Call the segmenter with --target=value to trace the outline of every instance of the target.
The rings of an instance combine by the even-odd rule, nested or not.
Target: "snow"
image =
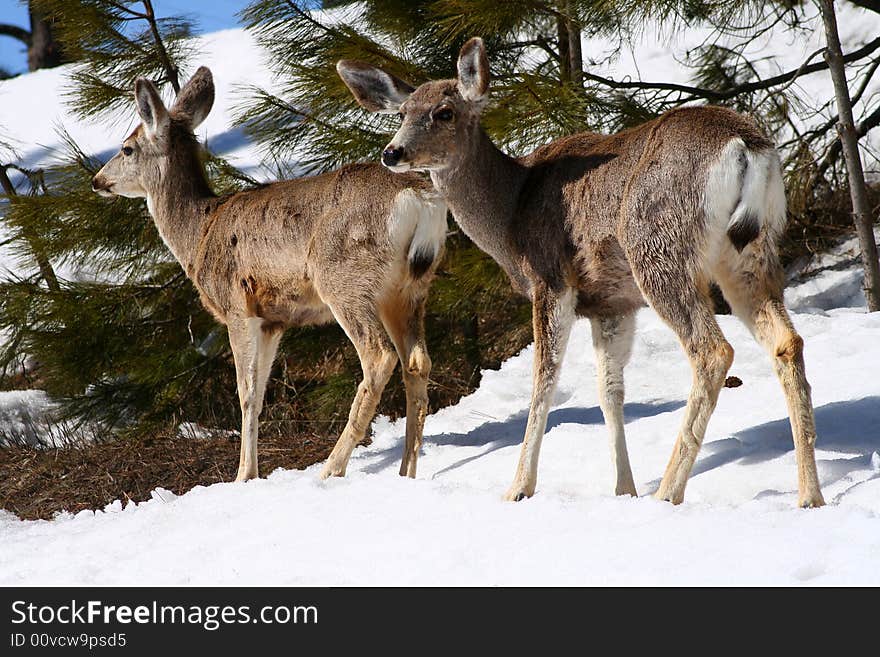
[[[0,134],[17,146],[21,164],[26,167],[43,166],[54,162],[63,143],[55,132],[56,127],[64,127],[84,152],[106,160],[117,151],[123,139],[137,124],[133,101],[130,109],[101,121],[82,122],[72,116],[62,95],[71,87],[67,75],[77,67],[72,65],[38,71],[0,82],[0,103],[10,108],[0,112]],[[241,129],[231,127],[233,107],[241,98],[241,86],[249,84],[272,88],[272,77],[263,63],[263,56],[249,33],[240,29],[230,29],[194,38],[196,55],[182,77],[192,73],[201,63],[211,67],[214,74],[216,97],[213,109],[198,131],[199,137],[206,138],[212,151],[229,159],[232,164],[246,168],[255,166],[259,161],[256,151],[246,140]],[[166,87],[165,102],[171,105],[172,97]]]
[[[755,35],[755,28],[717,37],[709,26],[699,23],[678,30],[658,29],[649,21],[628,47],[618,49],[615,40],[599,37],[585,39],[582,50],[585,62],[593,73],[619,81],[640,80],[651,82],[667,82],[694,86],[694,69],[683,65],[700,47],[717,41],[720,46],[739,50],[744,37]],[[804,62],[815,63],[822,61],[821,49],[825,46],[824,28],[817,8],[808,2],[796,10],[801,19],[800,30],[786,30],[781,27],[768,29],[741,52],[752,64],[759,79],[766,79],[782,73],[798,70]],[[818,117],[814,116],[811,107],[833,98],[833,90],[830,75],[826,70],[800,76],[791,84],[791,91],[808,107],[791,106],[793,123],[802,131],[822,124],[836,113],[833,104]],[[836,9],[840,39],[845,54],[862,47],[880,33],[880,15],[862,9],[850,3],[837,3]],[[868,85],[860,101],[853,105],[856,122],[877,107],[877,95],[880,91],[880,80],[875,76]],[[880,136],[870,134],[867,141],[870,148],[863,149],[863,156],[871,156],[865,168],[876,172],[877,149],[880,144]],[[777,89],[759,96],[765,104],[770,102]],[[855,89],[854,74],[848,71],[853,90]]]
[[[723,390],[681,507],[651,499],[670,453],[690,384],[690,369],[673,334],[650,309],[640,312],[634,355],[627,369],[627,436],[640,498],[614,498],[610,456],[594,383],[595,367],[586,321],[575,326],[543,447],[537,495],[517,504],[501,500],[514,471],[530,398],[531,347],[484,376],[480,389],[459,403],[428,416],[417,480],[398,477],[404,422],[376,419],[373,445],[355,450],[346,479],[319,480],[320,463],[304,471],[276,471],[262,480],[198,487],[178,497],[159,489],[148,502],[109,505],[104,511],[63,514],[51,521],[21,521],[8,512],[0,514],[0,583],[4,585],[224,585],[554,585],[736,585],[765,584],[880,585],[880,390],[872,371],[880,361],[880,315],[843,308],[826,314],[795,314],[795,326],[804,337],[819,436],[816,455],[827,506],[818,510],[797,509],[796,469],[784,399],[766,356],[735,318],[718,318],[737,355],[731,372],[743,379],[743,387]]]
[[[615,498],[607,434],[597,402],[594,359],[586,321],[575,325],[543,446],[537,495],[516,505],[500,499],[512,479],[525,426],[531,388],[531,347],[484,376],[477,392],[428,417],[417,480],[397,476],[405,424],[377,417],[371,446],[355,450],[346,479],[319,481],[320,464],[303,471],[275,471],[264,479],[196,488],[179,496],[159,488],[143,503],[115,501],[100,512],[63,513],[51,521],[25,521],[0,510],[0,585],[630,585],[880,585],[880,390],[875,373],[880,360],[880,313],[866,314],[851,243],[846,243],[804,268],[809,274],[786,291],[795,325],[803,336],[818,428],[817,460],[827,506],[817,510],[798,510],[796,468],[784,398],[767,357],[735,318],[718,318],[736,353],[731,373],[743,379],[742,387],[723,390],[681,507],[651,499],[670,454],[691,382],[690,368],[674,335],[650,309],[640,312],[634,353],[627,371],[626,430],[639,498]],[[52,125],[61,121],[88,152],[109,156],[132,124],[77,124],[57,100],[66,68],[26,75],[0,84],[0,109],[0,125],[23,144],[24,165],[37,166],[56,156]],[[257,152],[229,122],[238,84],[272,84],[248,35],[236,29],[200,37],[201,62],[213,67],[218,88],[216,107],[199,132],[214,149],[254,173],[260,169]],[[0,393],[0,423],[7,428],[21,421],[17,404],[40,410],[51,402],[41,391]],[[646,79],[674,78],[672,52],[656,39],[651,51],[635,51]],[[876,28],[843,12],[840,25],[849,43],[877,33]],[[21,267],[3,254],[0,266]],[[180,429],[198,436],[197,426]]]
[[[864,273],[859,265],[860,257],[859,240],[855,236],[843,240],[826,252],[815,255],[804,263],[797,263],[791,268],[796,272],[785,293],[785,301],[788,308],[794,311],[819,313],[836,308],[866,308],[866,302],[863,290]],[[880,242],[880,227],[874,227],[874,242]]]
[[[67,77],[76,65],[38,71],[0,82],[0,142],[9,142],[15,149],[18,164],[26,168],[36,168],[54,164],[64,156],[63,142],[57,130],[64,128],[85,153],[93,155],[100,160],[107,160],[118,150],[123,140],[138,123],[132,102],[131,110],[101,121],[82,122],[72,115],[62,95],[70,85]],[[203,63],[213,69],[217,97],[212,111],[198,130],[199,137],[206,141],[212,152],[225,158],[233,165],[259,180],[267,180],[272,177],[261,165],[257,148],[247,140],[242,129],[232,126],[233,107],[245,97],[244,87],[250,84],[274,90],[272,77],[263,61],[263,56],[249,33],[240,29],[230,29],[194,38],[197,54],[188,73]],[[6,269],[18,272],[29,272],[32,267],[14,257],[7,246],[0,246],[0,272]],[[81,273],[62,266],[57,271],[63,277],[76,278]],[[10,175],[17,184],[21,177],[11,170]],[[172,97],[166,93],[165,102],[171,105]],[[0,226],[0,243],[6,231]]]
[[[47,435],[44,429],[44,421],[52,412],[54,405],[46,393],[41,390],[15,390],[13,391],[0,391],[0,448],[7,444],[17,444],[24,443],[33,445],[46,444],[54,444],[53,436]]]

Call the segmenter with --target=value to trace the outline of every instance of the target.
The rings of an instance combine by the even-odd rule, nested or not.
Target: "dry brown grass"
[[[238,467],[239,443],[237,439],[222,438],[196,439],[168,436],[156,437],[134,437],[102,444],[54,449],[17,446],[0,449],[0,507],[25,519],[48,519],[61,510],[75,513],[84,509],[99,509],[116,500],[141,502],[150,498],[150,491],[160,486],[179,495],[198,485],[206,485],[233,480]],[[261,439],[259,450],[261,475],[265,476],[277,468],[301,469],[327,458],[336,437],[304,434],[283,439],[271,436]]]

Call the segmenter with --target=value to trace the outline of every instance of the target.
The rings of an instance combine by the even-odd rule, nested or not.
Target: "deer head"
[[[143,122],[123,141],[120,151],[93,177],[92,190],[105,196],[147,197],[150,192],[156,189],[174,156],[184,151],[193,151],[195,147],[194,131],[208,115],[214,100],[214,86],[210,69],[201,66],[179,93],[171,110],[167,109],[153,83],[143,77],[136,80],[134,90],[137,112]],[[185,143],[190,148],[182,148]]]
[[[488,99],[489,69],[484,43],[478,36],[468,41],[462,48],[457,62],[458,78],[454,80],[429,81],[415,89],[405,82],[380,69],[365,63],[351,60],[340,60],[337,65],[337,71],[360,105],[369,111],[383,113],[398,113],[402,119],[401,127],[383,151],[381,159],[383,164],[394,171],[420,170],[427,171],[444,169],[455,164],[458,155],[473,138],[473,132],[478,129],[480,116]]]

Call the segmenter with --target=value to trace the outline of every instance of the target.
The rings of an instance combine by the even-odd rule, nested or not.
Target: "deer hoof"
[[[815,493],[808,494],[800,498],[798,504],[800,508],[818,508],[824,506],[825,502],[821,493],[817,492]]]
[[[325,480],[331,477],[344,477],[346,473],[345,467],[342,467],[328,463],[323,467],[323,468],[320,474],[320,479]]]
[[[655,499],[666,502],[668,502],[674,505],[678,505],[682,503],[684,498],[683,493],[681,494],[665,492],[658,490],[654,495]]]
[[[504,498],[507,501],[518,502],[530,497],[534,494],[534,488],[530,489],[526,487],[515,485],[507,492]]]
[[[615,495],[620,496],[625,496],[638,497],[634,484],[628,483],[629,484],[619,485],[615,487]]]

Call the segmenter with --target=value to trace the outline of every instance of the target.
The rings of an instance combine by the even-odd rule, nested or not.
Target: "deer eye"
[[[132,154],[133,152],[133,148],[129,146],[124,146],[121,150],[124,155],[128,156]]]
[[[447,121],[451,120],[454,116],[452,109],[448,107],[442,107],[435,111],[432,116],[433,120],[443,121]]]

